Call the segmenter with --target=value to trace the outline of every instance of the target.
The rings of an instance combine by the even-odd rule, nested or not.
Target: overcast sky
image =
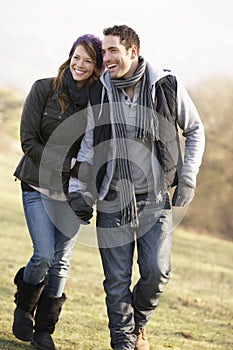
[[[157,65],[172,69],[181,79],[187,87],[213,76],[226,75],[233,77],[233,0],[227,0],[118,0],[114,1],[100,0],[62,0],[0,0],[0,31],[1,35],[0,46],[0,86],[18,87],[27,92],[36,79],[52,76],[56,74],[59,67],[67,58],[72,44],[78,36],[87,33],[92,33],[102,38],[103,28],[117,24],[126,24],[132,27],[139,35],[141,40],[141,53],[153,66]]]

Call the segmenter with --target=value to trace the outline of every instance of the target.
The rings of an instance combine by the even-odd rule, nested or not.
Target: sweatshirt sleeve
[[[205,146],[205,138],[204,127],[198,112],[186,89],[184,87],[178,79],[177,82],[177,121],[179,126],[182,130],[182,134],[185,139],[184,158],[184,162],[181,171],[180,177],[180,181],[184,182],[192,187],[196,187],[196,178],[201,164]]]
[[[95,123],[94,122],[94,118],[92,110],[92,108],[89,102],[88,106],[87,111],[88,109],[87,116],[87,123],[85,133],[81,143],[81,146],[76,158],[78,162],[86,162],[92,165],[93,163],[94,150],[93,149],[93,139],[94,127]],[[74,177],[71,177],[69,183],[69,192],[74,192],[79,191],[84,192],[87,188],[87,184]]]

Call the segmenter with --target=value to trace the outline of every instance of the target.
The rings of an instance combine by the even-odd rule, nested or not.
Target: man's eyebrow
[[[116,46],[113,46],[109,47],[105,48],[107,49],[102,49],[102,51],[110,50],[114,49],[118,49],[117,48]]]

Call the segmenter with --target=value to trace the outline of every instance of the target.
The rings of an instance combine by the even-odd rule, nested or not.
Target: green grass
[[[147,326],[147,331],[150,344],[150,350],[222,350],[233,349],[233,272],[232,268],[233,256],[233,243],[207,236],[199,235],[192,232],[186,232],[179,228],[174,232],[173,241],[171,279],[162,296],[158,307]],[[109,336],[105,303],[105,297],[102,285],[103,277],[99,254],[96,248],[83,245],[78,243],[73,253],[69,275],[66,287],[67,300],[63,308],[60,319],[53,337],[59,350],[109,350]],[[20,196],[19,183],[14,181],[12,174],[15,165],[18,159],[18,154],[7,148],[0,157],[1,169],[0,186],[1,190],[0,217],[1,264],[0,311],[0,349],[10,350],[31,349],[29,344],[18,341],[12,334],[11,327],[14,308],[13,297],[15,290],[13,283],[13,277],[18,268],[24,265],[30,257],[32,250],[22,211]],[[137,279],[138,274],[135,256],[135,262],[133,280]],[[83,233],[91,228],[83,227]]]

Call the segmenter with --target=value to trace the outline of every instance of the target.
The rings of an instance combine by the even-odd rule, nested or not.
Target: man
[[[144,350],[149,349],[145,328],[170,277],[170,258],[172,234],[172,211],[168,192],[171,187],[176,186],[172,201],[173,206],[183,206],[193,200],[196,178],[201,162],[204,149],[204,129],[198,113],[186,91],[171,72],[158,69],[154,71],[140,54],[140,40],[134,30],[125,25],[105,29],[102,44],[103,58],[106,69],[101,78],[102,86],[90,95],[92,107],[89,112],[88,125],[78,158],[81,164],[89,165],[89,170],[79,174],[79,180],[72,178],[70,182],[70,205],[78,216],[85,221],[90,220],[91,212],[82,195],[86,190],[87,174],[91,174],[92,186],[91,192],[97,199],[97,236],[105,277],[104,284],[112,349],[117,350],[129,349]],[[135,247],[137,247],[137,259],[140,277],[131,291],[132,266]],[[182,163],[179,141],[178,126],[182,129],[185,140],[184,158]]]

